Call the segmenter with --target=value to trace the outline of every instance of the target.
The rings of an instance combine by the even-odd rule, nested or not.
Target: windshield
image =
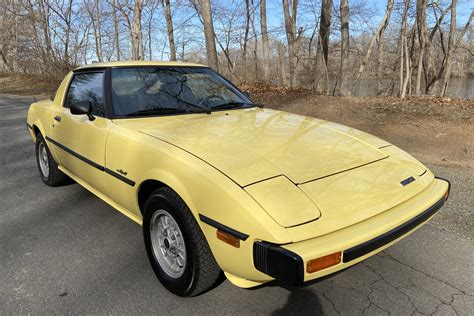
[[[111,84],[112,102],[115,115],[119,117],[136,116],[200,112],[209,112],[213,110],[241,108],[254,106],[249,98],[222,77],[209,68],[199,67],[137,67],[135,68],[115,68],[111,70]]]

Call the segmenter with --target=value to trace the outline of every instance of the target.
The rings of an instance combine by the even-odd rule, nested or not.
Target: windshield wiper
[[[254,106],[254,104],[253,103],[243,102],[229,102],[221,104],[211,107],[212,110],[217,109],[228,109],[239,108],[245,106]]]
[[[182,113],[186,113],[186,109],[176,108],[160,108],[156,108],[144,109],[126,114],[126,116],[140,116],[150,114],[165,114]]]

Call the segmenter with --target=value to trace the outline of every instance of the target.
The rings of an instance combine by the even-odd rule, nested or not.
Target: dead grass
[[[0,73],[0,93],[12,94],[19,95],[47,95],[48,97],[54,92],[55,92],[60,83],[61,79],[44,77],[35,75],[14,75],[10,74]]]

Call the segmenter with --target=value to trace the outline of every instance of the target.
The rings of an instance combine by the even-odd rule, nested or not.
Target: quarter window
[[[64,107],[69,108],[71,104],[81,101],[90,101],[92,108],[92,114],[98,116],[105,117],[105,111],[103,82],[104,72],[88,72],[90,73],[75,74],[70,85]]]

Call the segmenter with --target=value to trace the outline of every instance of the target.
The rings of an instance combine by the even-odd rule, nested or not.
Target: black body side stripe
[[[26,124],[29,129],[33,129],[33,128],[30,124],[26,123]]]
[[[46,140],[47,140],[63,150],[79,159],[96,168],[102,171],[104,171],[105,168],[102,166],[79,154],[67,147],[54,140],[47,136],[46,135]]]
[[[245,241],[249,236],[249,235],[240,232],[222,224],[205,216],[199,213],[199,217],[201,221],[211,226],[229,234],[241,240]]]
[[[112,176],[124,182],[129,185],[134,186],[135,182],[129,179],[124,177],[117,173],[100,165],[89,159],[81,155],[67,147],[56,141],[47,136],[46,135],[46,140],[50,142],[68,153],[88,164],[96,168],[101,171],[103,171]]]

